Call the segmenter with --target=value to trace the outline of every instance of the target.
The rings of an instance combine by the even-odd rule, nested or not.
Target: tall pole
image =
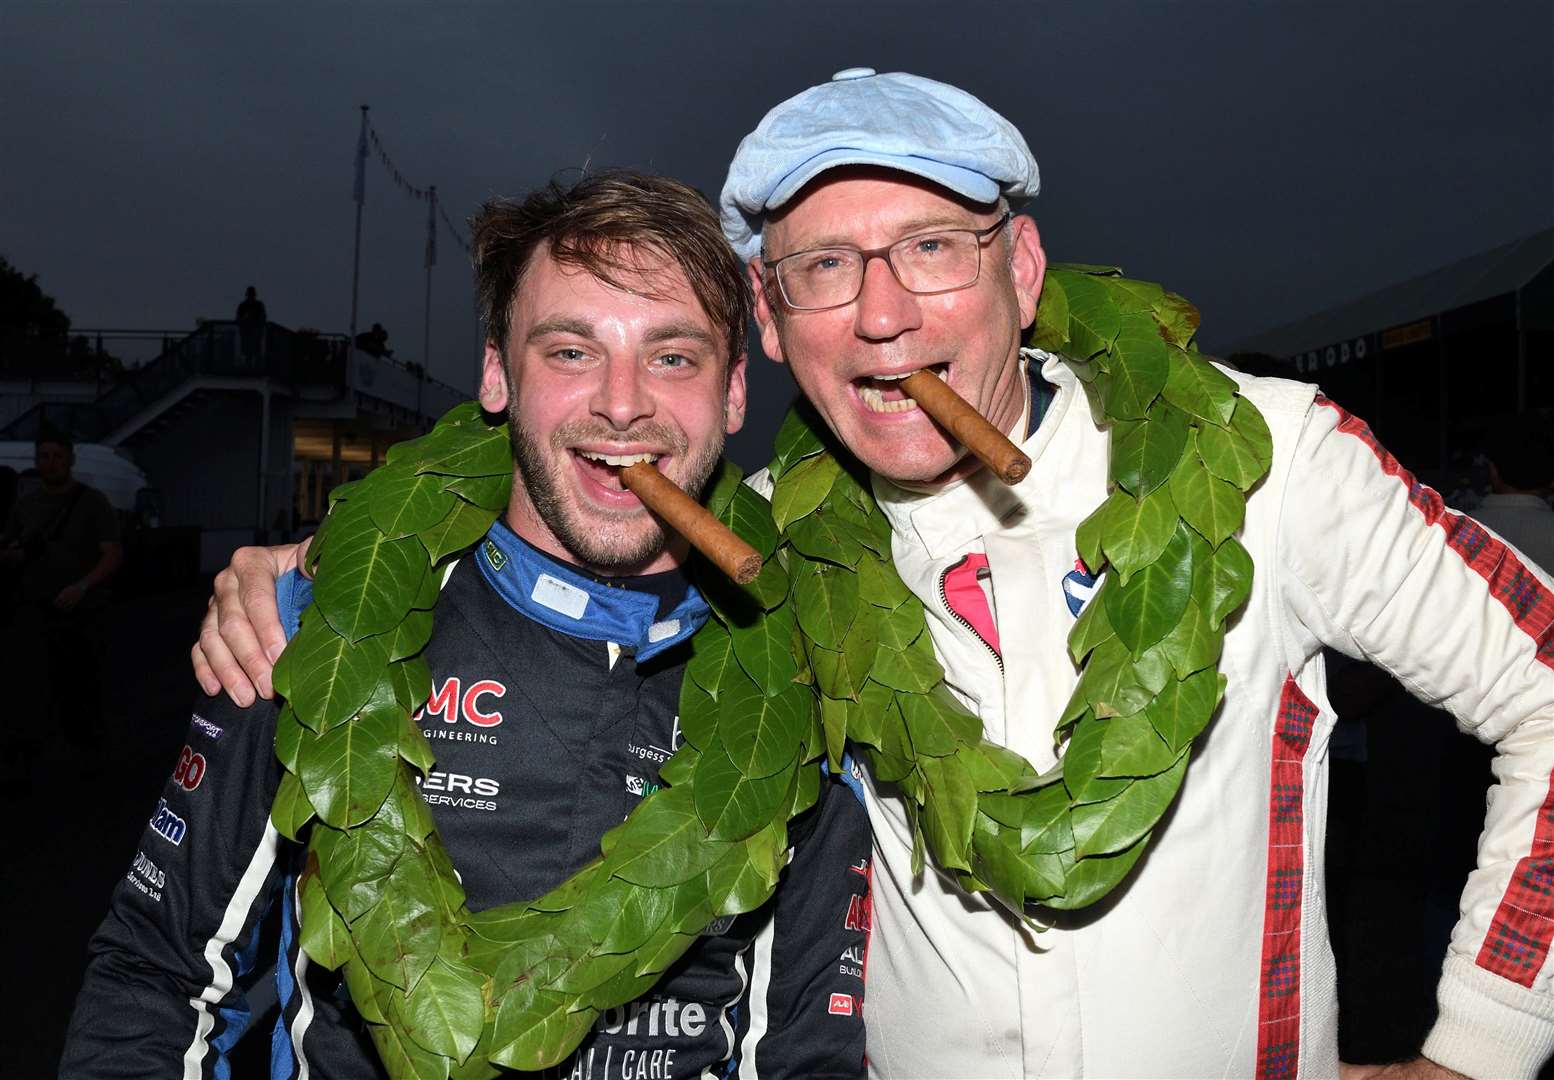
[[[417,392],[417,421],[421,421],[423,388],[430,359],[430,305],[432,278],[432,269],[436,261],[436,238],[437,188],[432,184],[429,188],[425,270],[423,349]]]
[[[360,105],[361,122],[356,155],[355,177],[353,194],[356,206],[355,215],[355,231],[353,257],[353,272],[348,350],[353,355],[358,330],[359,284],[362,215],[365,198],[365,178],[368,147],[368,105]],[[347,386],[353,383],[354,355],[347,366]]]

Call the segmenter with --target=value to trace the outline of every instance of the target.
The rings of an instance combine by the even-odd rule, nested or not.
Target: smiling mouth
[[[620,476],[621,468],[642,462],[655,463],[664,455],[658,453],[646,452],[619,454],[573,448],[571,452],[584,473],[605,489],[613,491],[626,491]]]
[[[868,411],[882,414],[906,412],[918,409],[917,403],[900,388],[899,382],[916,371],[908,371],[887,375],[864,376],[853,381],[858,397]],[[919,370],[926,370],[944,379],[946,375],[947,364],[935,364]]]

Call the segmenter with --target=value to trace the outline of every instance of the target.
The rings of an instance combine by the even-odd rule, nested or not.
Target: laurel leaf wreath
[[[274,672],[284,699],[274,745],[285,771],[271,813],[278,832],[309,845],[297,888],[303,948],[314,963],[340,971],[391,1077],[467,1079],[553,1066],[573,1052],[603,1011],[641,997],[716,919],[756,909],[771,896],[788,855],[787,821],[817,802],[822,758],[836,770],[848,743],[864,748],[877,779],[898,785],[914,827],[917,866],[926,853],[970,890],[990,890],[1010,907],[1080,908],[1106,895],[1136,862],[1183,780],[1193,739],[1207,724],[1225,688],[1216,668],[1227,618],[1247,600],[1253,567],[1238,540],[1246,491],[1268,472],[1272,445],[1261,415],[1191,344],[1199,316],[1186,300],[1102,267],[1051,268],[1030,343],[1068,358],[1110,434],[1112,494],[1077,530],[1080,558],[1105,581],[1072,630],[1069,650],[1082,675],[1058,726],[1068,743],[1058,768],[1041,775],[1021,756],[984,738],[980,721],[948,692],[918,601],[890,563],[890,530],[857,463],[834,447],[806,409],[790,413],[776,439],[769,504],[724,461],[705,492],[708,508],[761,552],[766,566],[750,586],[737,586],[699,565],[697,579],[713,614],[693,639],[679,706],[685,742],[661,770],[664,786],[601,839],[599,856],[544,896],[472,913],[414,778],[432,768],[433,752],[411,717],[431,692],[423,650],[440,588],[452,561],[481,539],[506,503],[513,470],[506,430],[471,402],[454,408],[424,437],[393,447],[384,467],[331,493],[331,510],[309,553],[316,598]]]

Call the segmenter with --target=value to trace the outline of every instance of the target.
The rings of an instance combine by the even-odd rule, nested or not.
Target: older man
[[[1439,986],[1440,1017],[1418,1060],[1392,1069],[1399,1075],[1530,1076],[1554,1046],[1554,974],[1547,954],[1554,929],[1554,585],[1494,535],[1446,508],[1377,443],[1367,427],[1308,385],[1238,378],[1239,392],[1260,410],[1272,434],[1272,472],[1248,497],[1242,538],[1257,567],[1248,606],[1226,635],[1219,669],[1229,680],[1224,702],[1174,809],[1129,881],[1097,911],[1039,916],[1052,925],[1041,934],[937,872],[912,873],[913,830],[888,785],[875,784],[869,802],[876,846],[876,927],[870,969],[870,1066],[881,1076],[1330,1076],[1338,1073],[1335,978],[1321,898],[1327,740],[1333,725],[1320,653],[1325,644],[1384,666],[1500,753],[1484,834]],[[827,424],[874,475],[874,495],[893,525],[893,562],[926,609],[933,643],[952,690],[980,715],[986,732],[1041,766],[1053,763],[1056,724],[1078,676],[1065,639],[1096,583],[1076,554],[1076,527],[1108,494],[1108,438],[1064,358],[1020,347],[1041,295],[1046,263],[1034,221],[1007,208],[1037,192],[1037,167],[1017,130],[973,96],[941,82],[854,68],[775,107],[738,149],[722,196],[724,233],[749,265],[764,350],[786,365]],[[1005,488],[899,391],[899,376],[929,367],[1026,450],[1034,467],[1021,485]],[[257,638],[235,609],[240,592],[263,597],[271,554],[248,553],[243,584],[228,580],[222,613],[244,667],[263,670]],[[211,659],[235,686],[245,683],[211,623]]]

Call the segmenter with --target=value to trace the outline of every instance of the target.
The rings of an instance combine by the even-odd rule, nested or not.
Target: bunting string
[[[424,201],[432,198],[433,188],[422,188],[410,183],[393,161],[375,128],[370,128],[369,132],[371,143],[384,167],[399,188],[407,195],[419,201]],[[438,214],[456,245],[467,255],[472,256],[472,250],[468,241],[459,228],[448,215],[439,200],[437,207]]]

